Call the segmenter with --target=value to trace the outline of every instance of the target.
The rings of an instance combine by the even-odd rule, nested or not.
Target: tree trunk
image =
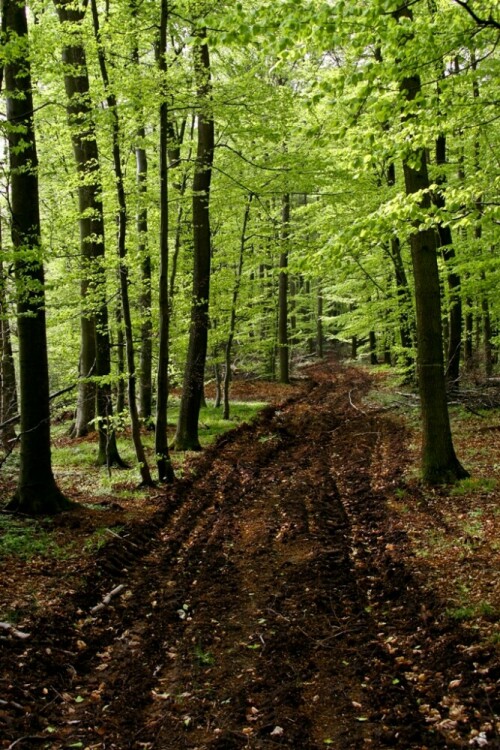
[[[145,425],[149,428],[153,428],[152,413],[152,396],[153,392],[152,373],[152,273],[151,260],[148,243],[148,208],[146,202],[147,193],[148,163],[147,154],[144,145],[146,134],[144,124],[140,124],[137,133],[137,144],[135,149],[136,165],[136,180],[138,196],[138,208],[136,222],[138,241],[138,253],[141,265],[141,286],[139,296],[139,305],[141,317],[139,367],[139,414]],[[138,26],[137,22],[138,0],[130,0],[130,7],[132,19],[133,39],[132,59],[136,67],[138,74],[140,74],[140,61],[138,43]],[[138,104],[138,121],[143,122],[142,104]]]
[[[152,321],[151,317],[152,299],[152,284],[151,261],[148,244],[148,209],[144,202],[147,191],[147,184],[148,164],[146,150],[139,144],[136,148],[136,170],[139,199],[139,209],[137,215],[138,252],[141,262],[141,288],[139,300],[142,321],[141,328],[140,360],[139,371],[139,414],[146,425],[152,420]],[[145,130],[142,126],[137,134],[141,144],[145,136]]]
[[[401,252],[401,244],[398,237],[392,237],[388,250],[394,268],[398,308],[399,331],[401,346],[403,351],[402,362],[407,372],[407,380],[413,379],[415,366],[412,354],[415,335],[412,308],[411,294]],[[388,167],[387,182],[389,186],[395,185],[396,179],[395,167],[392,162]]]
[[[111,372],[111,365],[109,331],[108,310],[107,305],[103,302],[99,307],[95,315],[96,343],[96,372],[99,378],[107,378],[108,382],[100,382],[97,389],[97,401],[96,406],[98,425],[98,453],[96,462],[97,466],[105,466],[109,469],[113,466],[124,468],[128,466],[119,456],[113,419],[112,389],[109,380],[109,376]]]
[[[116,307],[116,340],[117,362],[117,373],[118,377],[116,387],[116,410],[119,415],[125,410],[125,387],[124,383],[125,369],[125,360],[124,353],[125,345],[123,331],[123,320],[121,307],[119,303]]]
[[[229,395],[231,376],[231,355],[232,345],[236,328],[236,312],[242,276],[247,229],[253,196],[250,192],[245,210],[240,241],[240,249],[234,287],[232,297],[229,327],[229,335],[226,343],[225,352],[225,363],[223,389],[223,419],[228,420],[230,416],[230,408]]]
[[[155,437],[155,449],[159,482],[171,483],[175,479],[169,453],[167,429],[169,347],[169,332],[170,312],[168,278],[169,250],[168,243],[168,115],[167,92],[163,89],[166,85],[167,59],[166,61],[167,45],[168,0],[161,0],[160,36],[157,63],[161,79],[161,101],[159,113],[160,189],[160,256],[159,279],[159,341],[157,383],[157,395]]]
[[[18,405],[15,367],[12,347],[6,284],[2,260],[0,256],[0,423],[8,422],[13,417],[18,414]],[[16,433],[13,422],[4,426],[0,433],[2,446],[6,452],[10,452],[15,445]],[[0,254],[3,250],[2,241],[2,218],[0,215]]]
[[[324,354],[324,344],[323,321],[323,305],[324,303],[322,291],[320,286],[318,286],[317,299],[317,315],[316,338],[316,353],[319,358],[323,360]]]
[[[173,185],[176,191],[178,198],[178,202],[172,259],[169,287],[170,314],[172,315],[178,264],[179,257],[182,243],[182,232],[184,216],[183,196],[185,195],[188,183],[188,170],[185,170],[179,183],[174,180]],[[169,167],[174,168],[180,166],[180,150],[181,140],[184,136],[186,120],[184,120],[178,137],[176,149],[169,148]],[[194,114],[191,121],[190,136],[190,141],[192,143],[196,119]],[[190,163],[192,155],[192,149],[190,146],[185,162]]]
[[[81,39],[77,43],[64,46],[62,53],[65,87],[68,100],[67,109],[68,123],[70,127],[76,166],[80,179],[78,190],[80,218],[80,244],[82,271],[80,290],[82,305],[80,320],[80,340],[79,381],[75,422],[72,432],[73,437],[83,437],[93,430],[96,413],[96,384],[87,379],[96,375],[96,341],[94,313],[89,307],[88,298],[93,286],[92,278],[95,259],[100,254],[94,240],[100,225],[95,220],[100,191],[99,186],[91,184],[92,180],[86,179],[87,173],[92,173],[96,168],[94,148],[93,130],[88,120],[90,113],[89,90],[85,53]],[[61,24],[70,22],[81,23],[84,14],[78,10],[72,11],[65,0],[54,0],[56,8]]]
[[[454,269],[455,251],[452,242],[451,227],[439,223],[438,230],[438,236],[439,242],[447,268],[447,280],[449,292],[448,337],[446,379],[451,390],[457,390],[459,386],[461,347],[462,349],[462,318],[461,281],[459,273]],[[440,135],[436,142],[436,166],[442,166],[446,164],[446,139],[444,135]],[[445,208],[445,198],[439,189],[434,195],[434,203],[439,208]],[[443,176],[439,176],[438,183],[441,187],[445,181]]]
[[[486,377],[491,377],[493,373],[493,355],[492,332],[491,318],[488,299],[485,293],[483,293],[481,302],[483,329],[484,359],[484,367]],[[484,283],[486,280],[486,276],[484,270],[481,273],[481,279]]]
[[[278,304],[278,338],[279,360],[279,382],[286,384],[290,383],[289,360],[288,327],[288,246],[290,230],[290,194],[284,194],[282,202],[282,246],[279,266],[280,270],[279,275]]]
[[[488,298],[484,291],[481,301],[482,321],[485,367],[485,376],[491,377],[493,370],[493,357],[492,330]],[[480,172],[480,143],[477,137],[474,144],[474,164],[476,173]],[[473,95],[475,100],[479,100],[480,92],[477,77],[473,78]],[[481,223],[477,222],[474,231],[475,238],[479,243],[482,239],[482,228]],[[475,202],[475,207],[480,216],[483,212],[482,198],[478,197]],[[477,73],[477,62],[474,50],[471,54],[472,69]],[[482,282],[486,282],[486,275],[484,270],[481,270],[481,277]],[[484,248],[482,252],[484,255]]]
[[[222,376],[220,363],[216,362],[214,366],[215,389],[214,408],[220,408],[222,401]]]
[[[376,335],[373,330],[369,332],[369,339],[370,361],[370,365],[378,365],[377,348]]]
[[[399,319],[400,337],[401,345],[407,354],[405,358],[405,364],[408,366],[413,366],[413,359],[410,354],[413,348],[413,342],[415,333],[413,329],[413,323],[409,311],[411,307],[411,296],[408,282],[401,254],[401,248],[399,238],[393,238],[391,241],[391,256],[394,266],[397,294],[399,309]]]
[[[2,10],[2,33],[4,44],[13,46],[5,67],[7,126],[10,166],[10,200],[12,236],[17,295],[19,347],[20,403],[20,464],[17,490],[8,508],[27,514],[52,514],[72,506],[56,485],[51,465],[49,386],[45,309],[44,271],[41,259],[38,178],[38,166],[33,119],[33,102],[30,64],[27,52],[28,30],[25,6],[15,0],[4,0]]]
[[[433,484],[457,480],[468,475],[456,457],[453,445],[448,411],[443,359],[439,276],[436,247],[436,236],[434,231],[416,223],[410,239],[412,261],[415,284],[417,326],[418,375],[423,433],[422,446],[422,475],[425,482]],[[407,195],[420,194],[420,207],[430,209],[429,184],[426,151],[420,148],[413,153],[411,159],[405,159],[403,165],[406,190]],[[413,102],[421,93],[420,77],[416,74],[402,78],[401,91],[406,102]],[[412,20],[411,8],[404,6],[393,14],[398,23],[402,16]],[[419,166],[413,166],[419,161]]]
[[[357,358],[358,340],[356,335],[355,335],[351,337],[351,359],[355,360]]]
[[[125,347],[128,374],[127,379],[128,404],[130,416],[132,437],[141,478],[141,485],[153,487],[153,483],[140,434],[140,424],[136,398],[136,386],[135,355],[133,343],[131,314],[128,290],[129,284],[126,241],[127,225],[128,217],[121,160],[120,141],[120,127],[116,96],[110,89],[110,85],[105,54],[100,34],[98,14],[96,0],[91,0],[91,5],[95,38],[97,43],[99,64],[106,95],[107,105],[112,114],[112,148],[118,206],[118,253],[120,261],[119,271],[121,303],[124,327]]]
[[[470,370],[472,368],[473,360],[473,342],[474,320],[474,316],[472,310],[472,300],[469,296],[466,300],[465,325],[464,352],[464,363],[466,370]]]
[[[96,351],[95,328],[95,317],[83,307],[80,317],[80,340],[79,381],[75,422],[71,430],[71,437],[83,437],[95,430],[96,402],[96,384],[88,379],[96,374]],[[89,289],[88,278],[83,278],[80,285],[80,295],[84,305]]]
[[[80,250],[82,261],[82,345],[80,363],[82,379],[91,374],[103,379],[98,381],[96,405],[99,439],[97,465],[125,466],[118,453],[112,418],[113,414],[110,382],[111,364],[104,258],[104,224],[101,194],[100,165],[91,100],[86,56],[81,34],[84,12],[68,0],[53,0],[63,29],[72,23],[75,29],[70,42],[64,45],[62,53],[65,86],[67,97],[67,111],[76,166],[80,179],[78,191],[79,199]],[[89,405],[90,392],[79,398],[78,405]]]
[[[197,32],[202,43],[194,48],[194,66],[198,87],[197,96],[200,108],[198,116],[198,141],[192,199],[194,252],[193,295],[191,310],[191,322],[186,365],[183,382],[183,388],[175,444],[176,450],[201,450],[198,434],[198,421],[203,389],[209,325],[209,294],[211,251],[211,239],[209,209],[210,189],[214,143],[214,124],[211,107],[210,60],[205,28]]]

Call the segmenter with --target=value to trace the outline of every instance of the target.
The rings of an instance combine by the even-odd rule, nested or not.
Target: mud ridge
[[[311,750],[329,746],[341,750],[377,749],[412,750],[469,746],[467,732],[493,716],[492,696],[481,692],[480,666],[492,657],[444,617],[438,596],[425,591],[408,562],[407,539],[394,524],[386,501],[400,481],[406,464],[404,427],[388,415],[373,414],[362,404],[371,382],[366,372],[333,365],[309,369],[309,382],[298,396],[264,411],[257,420],[225,435],[192,464],[192,475],[166,494],[164,503],[147,523],[130,525],[103,550],[96,567],[73,598],[38,622],[38,636],[27,646],[18,646],[3,662],[4,673],[19,677],[10,693],[22,710],[13,709],[9,730],[10,742],[25,736],[50,737],[45,746],[55,750],[79,745],[93,750],[208,750],[289,748]],[[119,581],[125,588],[102,610],[92,615],[92,607]],[[467,724],[452,720],[459,707],[467,714]],[[15,747],[33,747],[31,739]]]

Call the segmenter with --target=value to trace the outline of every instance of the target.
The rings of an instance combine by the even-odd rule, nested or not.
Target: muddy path
[[[33,637],[27,644],[10,642],[2,655],[0,722],[6,735],[3,747],[88,748],[98,750],[209,750],[292,748],[301,749],[397,748],[403,750],[477,746],[471,738],[498,712],[498,696],[485,688],[480,672],[486,663],[491,674],[491,655],[445,616],[438,594],[425,589],[412,567],[408,541],[392,519],[386,503],[398,486],[406,463],[404,426],[383,411],[363,404],[371,383],[364,371],[333,366],[310,370],[302,392],[279,406],[267,408],[257,421],[224,436],[197,461],[195,474],[172,489],[163,506],[147,523],[133,525],[103,551],[94,569],[66,601],[37,622]],[[106,607],[94,609],[117,585],[123,586]]]

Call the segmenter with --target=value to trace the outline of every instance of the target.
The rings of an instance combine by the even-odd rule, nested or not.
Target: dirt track
[[[384,748],[407,750],[471,746],[471,732],[492,718],[498,698],[484,690],[480,664],[491,657],[444,615],[439,600],[425,593],[413,573],[405,535],[393,524],[385,502],[399,482],[405,463],[405,430],[393,418],[362,405],[370,380],[361,370],[311,370],[303,393],[275,409],[269,407],[256,423],[224,436],[198,460],[196,476],[179,483],[166,500],[165,507],[144,525],[131,527],[103,551],[95,571],[69,601],[40,621],[29,645],[11,643],[2,661],[3,680],[10,675],[4,747],[126,749],[190,750],[289,747],[297,750],[330,747],[337,749]],[[106,608],[92,614],[91,609],[118,583],[125,586]]]

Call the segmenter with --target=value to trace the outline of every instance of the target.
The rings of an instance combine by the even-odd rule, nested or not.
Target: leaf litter
[[[77,559],[18,565],[14,560],[4,560],[6,585],[1,594],[2,611],[16,613],[15,628],[31,634],[29,641],[5,637],[0,643],[0,747],[92,748],[96,750],[275,748],[397,748],[401,750],[499,746],[498,587],[494,567],[498,550],[498,489],[488,483],[460,492],[424,490],[411,475],[416,459],[410,446],[417,442],[401,415],[374,405],[366,396],[382,383],[362,369],[331,364],[308,368],[306,379],[293,389],[273,390],[282,402],[266,409],[257,420],[222,436],[217,443],[190,461],[186,476],[163,494],[157,491],[139,507],[124,500],[112,510],[84,510],[56,521],[56,530],[80,546],[102,521],[112,529],[118,522],[125,531]],[[476,454],[488,443],[488,456],[481,454],[486,476],[500,454],[497,432],[472,429]],[[251,396],[263,398],[253,383]]]

